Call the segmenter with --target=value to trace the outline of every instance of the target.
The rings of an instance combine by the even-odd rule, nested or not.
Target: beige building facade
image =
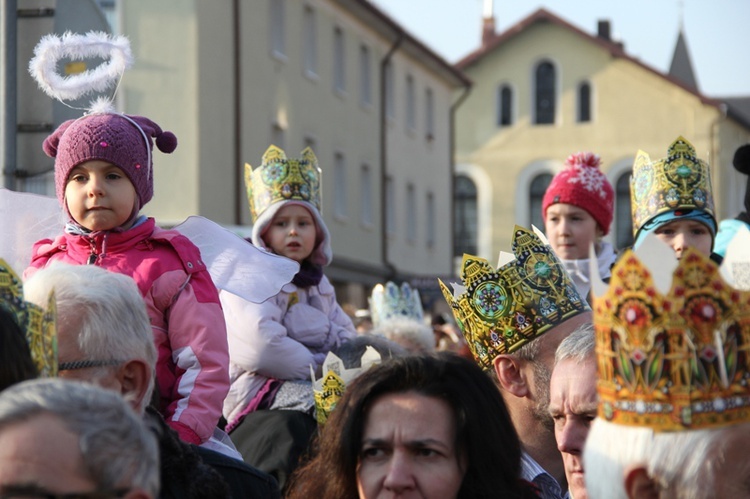
[[[104,2],[114,32],[128,36],[136,62],[122,80],[118,93],[118,106],[125,113],[146,115],[178,136],[179,146],[172,155],[155,155],[155,197],[143,210],[163,225],[173,225],[192,215],[201,215],[249,236],[251,223],[243,176],[244,163],[257,167],[268,145],[275,144],[293,158],[309,145],[314,150],[322,170],[323,217],[331,233],[334,258],[326,273],[336,286],[341,300],[363,308],[372,285],[387,279],[402,281],[450,274],[452,267],[452,235],[449,230],[452,213],[452,120],[455,102],[470,84],[461,71],[445,62],[370,3],[356,0],[131,0]]]
[[[733,217],[742,209],[746,179],[732,168],[732,157],[737,147],[750,141],[750,121],[720,99],[709,98],[676,76],[663,74],[628,55],[622,45],[609,38],[609,22],[600,22],[597,33],[591,35],[542,8],[503,33],[495,34],[492,19],[486,19],[482,46],[456,64],[475,84],[470,95],[458,110],[456,147],[457,227],[461,228],[461,213],[476,213],[476,226],[457,234],[456,255],[473,250],[480,256],[495,262],[499,251],[508,251],[513,225],[541,224],[540,202],[551,176],[561,169],[567,156],[578,151],[591,151],[601,156],[602,167],[616,191],[615,219],[609,238],[617,247],[630,244],[632,236],[629,199],[629,171],[639,148],[655,158],[665,157],[669,144],[681,134],[695,145],[698,156],[711,164],[718,219]]]

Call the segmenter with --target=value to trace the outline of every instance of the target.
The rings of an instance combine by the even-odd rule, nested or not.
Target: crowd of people
[[[747,238],[745,211],[732,223],[716,223],[708,164],[698,157],[690,141],[679,136],[658,160],[639,150],[630,181],[635,247],[617,249],[604,239],[612,226],[614,195],[597,155],[590,152],[571,154],[543,197],[544,232],[515,226],[509,253],[502,253],[498,268],[478,256],[464,254],[459,283],[439,283],[454,318],[437,315],[429,324],[418,292],[406,283],[385,282],[372,289],[367,326],[343,310],[323,270],[332,260],[331,237],[321,214],[320,167],[312,149],[294,159],[272,144],[255,170],[247,164],[245,178],[254,229],[246,244],[297,263],[299,271],[269,300],[253,300],[216,286],[196,244],[178,231],[164,229],[140,212],[153,195],[153,148],[169,154],[177,147],[177,138],[146,117],[126,115],[104,106],[64,123],[43,142],[44,151],[55,159],[55,191],[68,220],[59,238],[38,241],[22,279],[0,260],[0,497],[244,498],[307,497],[544,498],[750,497],[749,462],[743,454],[750,441],[750,289],[743,288],[742,265],[720,266],[722,259],[750,263],[750,248],[729,245],[725,229]],[[735,167],[747,173],[748,149],[735,155]]]

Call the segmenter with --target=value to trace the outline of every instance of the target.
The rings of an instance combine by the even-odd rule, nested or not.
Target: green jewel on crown
[[[302,151],[302,159],[287,159],[284,151],[272,144],[263,155],[262,164],[254,170],[249,164],[245,164],[245,180],[253,223],[270,206],[280,201],[297,200],[309,202],[320,212],[321,207],[320,178],[321,174],[316,156],[309,147]]]
[[[714,216],[714,208],[709,167],[707,163],[697,158],[694,146],[683,137],[679,137],[669,146],[667,157],[652,161],[649,155],[643,151],[638,151],[634,162],[631,180],[631,205],[634,235],[636,235],[643,225],[657,215],[677,209],[700,209]]]
[[[492,370],[492,362],[496,356],[513,352],[570,318],[590,310],[586,302],[581,298],[566,271],[548,244],[540,236],[516,225],[511,246],[515,258],[496,269],[482,258],[466,254],[462,257],[461,286],[454,285],[453,292],[440,280],[440,287],[468,344],[477,363],[485,370]]]

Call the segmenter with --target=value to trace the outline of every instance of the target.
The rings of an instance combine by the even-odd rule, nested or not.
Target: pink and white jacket
[[[229,342],[231,387],[224,403],[224,414],[230,427],[237,423],[239,418],[252,411],[268,386],[269,379],[292,380],[310,380],[310,365],[315,369],[322,364],[327,353],[342,343],[356,336],[356,332],[351,320],[336,301],[335,291],[329,280],[324,275],[319,284],[303,288],[290,283],[285,285],[277,295],[260,304],[252,303],[226,291],[221,291],[220,296],[225,315]]]
[[[158,354],[156,373],[162,411],[168,423],[185,441],[199,445],[211,437],[221,415],[222,404],[229,388],[228,365],[229,360],[225,323],[217,291],[195,245],[179,232],[157,228],[154,219],[148,218],[142,223],[124,232],[103,231],[84,235],[64,234],[53,240],[42,240],[34,244],[31,265],[24,274],[25,279],[54,260],[76,265],[91,263],[113,272],[129,275],[135,280],[147,306]]]

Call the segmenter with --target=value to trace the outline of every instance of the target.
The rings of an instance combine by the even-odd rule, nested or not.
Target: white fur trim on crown
[[[34,56],[29,63],[29,71],[44,92],[59,101],[75,100],[89,93],[102,92],[118,82],[126,69],[132,65],[133,59],[128,38],[121,36],[112,37],[105,32],[92,32],[83,35],[66,32],[61,37],[52,34],[44,36],[34,49]],[[81,60],[94,57],[105,58],[105,62],[94,68],[72,76],[63,76],[57,73],[57,64],[62,59]]]

